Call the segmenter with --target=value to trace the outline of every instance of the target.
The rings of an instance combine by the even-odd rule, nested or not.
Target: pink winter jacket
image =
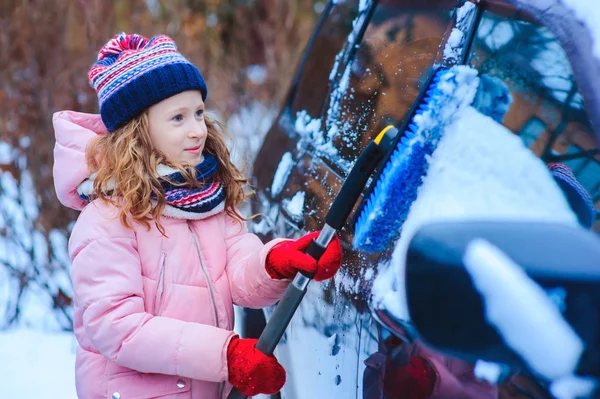
[[[76,385],[78,397],[84,399],[202,398],[206,399],[224,397],[229,390],[226,354],[234,319],[232,304],[257,308],[272,305],[281,297],[289,281],[271,280],[264,268],[265,255],[278,240],[265,245],[242,225],[222,212],[201,220],[186,220],[163,217],[161,221],[169,237],[162,236],[154,225],[148,232],[143,226],[126,229],[115,217],[115,207],[98,202],[87,204],[79,198],[76,190],[79,184],[89,176],[84,154],[87,142],[97,134],[105,134],[106,130],[99,116],[65,111],[54,114],[53,120],[56,137],[54,173],[56,191],[59,199],[65,206],[82,211],[73,229],[69,243],[69,251],[72,264],[71,274],[74,291],[74,331],[79,344],[76,355]]]

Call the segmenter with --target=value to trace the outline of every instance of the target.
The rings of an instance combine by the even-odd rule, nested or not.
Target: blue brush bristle
[[[475,70],[462,66],[449,69],[440,69],[433,78],[425,97],[419,105],[416,115],[420,114],[436,121],[434,126],[420,126],[414,119],[407,124],[407,128],[375,183],[375,187],[369,197],[364,200],[364,205],[356,223],[353,243],[356,248],[368,252],[378,252],[383,250],[395,239],[399,236],[403,224],[407,217],[411,205],[417,197],[418,190],[427,171],[428,165],[428,156],[432,154],[446,125],[451,122],[456,110],[470,103],[473,98],[478,82]],[[468,90],[455,95],[455,91],[441,90],[436,86],[442,81],[453,84],[455,88],[467,86]],[[469,98],[464,92],[472,94]],[[456,76],[460,73],[460,79]]]

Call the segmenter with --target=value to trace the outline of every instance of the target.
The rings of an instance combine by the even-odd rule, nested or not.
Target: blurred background
[[[96,94],[87,82],[88,67],[95,61],[98,49],[117,32],[139,33],[147,37],[165,33],[174,38],[181,52],[200,68],[207,82],[210,91],[206,107],[227,125],[235,140],[232,146],[234,160],[249,176],[252,172],[249,166],[288,89],[288,84],[310,34],[325,6],[325,1],[305,0],[133,0],[18,0],[1,0],[0,5],[0,359],[0,392],[21,397],[75,398],[73,371],[75,341],[72,335],[72,295],[69,276],[68,237],[77,213],[62,206],[56,198],[52,177],[54,134],[52,124],[52,113],[65,109],[93,113],[98,112]]]

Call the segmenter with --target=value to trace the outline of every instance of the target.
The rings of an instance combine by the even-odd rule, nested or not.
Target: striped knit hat
[[[161,35],[149,39],[140,35],[122,33],[115,36],[100,50],[97,61],[91,68],[88,75],[91,86],[96,90],[99,101],[101,117],[109,132],[113,132],[124,125],[152,105],[172,96],[187,90],[200,90],[204,101],[207,96],[206,84],[199,70],[177,51],[176,45],[171,38]]]

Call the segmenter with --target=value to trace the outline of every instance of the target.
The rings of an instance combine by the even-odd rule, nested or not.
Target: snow
[[[432,100],[436,100],[443,105],[443,109],[437,109],[441,107],[431,106],[422,113],[415,115],[414,121],[418,128],[415,135],[415,140],[423,140],[424,137],[428,137],[427,132],[438,132],[440,120],[449,121],[453,120],[454,113],[459,114],[461,110],[471,103],[476,94],[479,81],[477,75],[477,71],[467,66],[460,65],[454,67],[449,71],[442,74],[439,82],[437,83],[436,88],[440,91],[439,95],[432,96]]]
[[[497,384],[502,374],[503,370],[502,366],[496,363],[480,360],[476,360],[474,367],[474,374],[477,379],[486,381],[491,384]]]
[[[561,313],[566,311],[566,300],[567,292],[565,288],[561,287],[554,287],[545,290],[547,297],[551,300],[554,305]]]
[[[598,6],[597,0],[562,0],[563,3],[574,12],[576,16],[587,28],[589,30],[592,37],[593,45],[593,51],[596,57],[600,58],[600,24],[597,23],[600,21],[600,9]]]
[[[302,140],[311,141],[311,142],[319,140],[318,134],[319,135],[321,123],[321,120],[316,118],[311,118],[309,114],[305,110],[297,112],[294,128],[297,133],[301,136]],[[300,143],[298,145],[300,148]]]
[[[74,371],[76,342],[73,334],[69,332],[58,332],[54,333],[33,329],[19,328],[0,332],[0,373],[2,377],[2,397],[11,398],[76,399]]]
[[[21,307],[24,311],[20,315],[20,319],[19,324],[25,328],[34,328],[43,331],[52,331],[50,332],[60,331],[61,327],[54,313],[47,311],[53,307],[53,300],[47,292],[35,282],[30,282],[22,295],[21,302]]]
[[[27,136],[26,136],[19,138],[19,146],[24,149],[28,149],[31,144],[31,138]]]
[[[2,189],[3,198],[4,197],[11,200],[16,200],[18,197],[19,191],[17,182],[14,178],[11,173],[7,172],[2,172],[0,175],[0,186]]]
[[[254,101],[249,104],[230,116],[226,124],[227,129],[233,137],[234,141],[234,146],[231,150],[231,158],[233,163],[239,168],[250,174],[250,168],[268,130],[272,124],[278,112],[277,108],[273,106],[268,107],[258,101]]]
[[[374,282],[372,293],[373,307],[386,309],[400,319],[409,320],[409,316],[405,300],[404,285],[404,266],[406,250],[414,233],[425,223],[447,220],[534,220],[552,221],[578,227],[577,220],[562,192],[553,179],[543,162],[524,146],[520,138],[498,123],[468,106],[445,131],[430,159],[429,168],[405,222],[402,227],[402,234],[396,243],[389,265],[381,264],[379,273]]]
[[[276,171],[274,175],[273,181],[271,187],[271,196],[274,197],[280,193],[284,186],[292,170],[294,163],[291,152],[287,152],[283,154]]]
[[[584,349],[584,343],[564,318],[542,288],[526,274],[524,270],[501,251],[490,243],[482,239],[475,239],[467,246],[463,259],[463,263],[472,280],[475,287],[483,297],[486,319],[499,333],[508,346],[516,352],[533,370],[550,380],[572,374],[576,368]]]
[[[68,240],[64,232],[57,229],[52,229],[49,234],[49,240],[52,250],[53,255],[58,262],[62,264],[70,264],[70,258],[68,254],[67,248]]]
[[[553,396],[558,399],[577,399],[584,398],[592,394],[598,385],[598,383],[593,380],[594,379],[571,375],[559,379],[550,385],[550,391]]]
[[[303,220],[304,216],[303,217],[303,212],[305,196],[305,192],[299,191],[290,199],[285,199],[282,201],[282,205],[291,217],[298,220]]]
[[[472,18],[474,15],[477,8],[472,2],[467,2],[457,10],[456,22],[456,26],[452,31],[444,48],[444,56],[445,60],[450,60],[454,62],[459,62],[462,52],[465,37],[470,26]]]
[[[321,118],[311,118],[309,114],[305,111],[299,111],[296,116],[295,125],[295,130],[301,137],[297,144],[297,149],[302,150],[309,145],[314,146],[315,150],[315,155],[321,156],[333,161],[345,171],[349,171],[351,167],[351,163],[341,158],[337,149],[331,140],[338,130],[336,125],[332,126],[327,135],[327,141],[323,137],[323,133],[321,129]]]
[[[352,28],[346,40],[345,45],[336,56],[329,75],[329,83],[333,88],[329,97],[329,105],[325,119],[327,137],[324,139],[324,132],[321,131],[321,119],[314,119],[319,122],[316,127],[316,131],[312,134],[311,141],[317,148],[317,153],[331,160],[344,170],[349,171],[351,164],[340,157],[337,148],[333,145],[332,141],[335,136],[341,133],[345,135],[348,134],[348,130],[357,128],[346,124],[342,126],[339,125],[342,99],[347,95],[352,69],[354,66],[354,61],[349,61],[340,72],[342,62],[346,61],[351,50],[360,45],[357,42],[359,31],[366,21],[369,10],[372,4],[372,0],[360,0],[356,16],[352,22]],[[301,110],[297,115],[297,120],[306,117]]]
[[[552,90],[552,95],[559,101],[565,101],[569,92],[574,84],[573,75],[571,67],[565,52],[558,42],[551,41],[546,44],[544,49],[539,52],[531,62],[531,66],[542,76],[542,80],[545,86]],[[551,32],[547,31],[542,34],[542,37],[549,39],[554,37]]]
[[[444,55],[445,59],[459,60],[460,56],[461,46],[463,42],[464,36],[463,32],[454,27],[444,49]],[[466,4],[472,4],[471,2]]]
[[[246,74],[249,80],[253,83],[258,85],[263,84],[267,77],[267,68],[263,65],[254,64],[249,66],[248,66],[246,70]]]
[[[477,33],[477,37],[484,40],[487,46],[493,51],[497,51],[506,44],[513,38],[515,33],[510,22],[492,19],[484,18],[481,22]]]
[[[352,23],[352,29],[349,35],[346,43],[347,45],[345,51],[354,46],[361,26],[365,23],[367,15],[366,11],[368,10],[371,5],[372,1],[370,0],[359,0],[358,13]]]
[[[334,83],[341,61],[344,60],[348,52],[355,46],[355,42],[360,29],[366,19],[366,12],[371,4],[371,0],[360,0],[358,8],[358,13],[352,22],[352,29],[347,37],[346,44],[342,50],[336,55],[329,77],[330,83]],[[337,5],[337,2],[333,3]]]
[[[66,237],[60,243],[63,249],[52,248],[52,258],[49,249],[49,242],[44,231],[37,224],[40,202],[31,176],[26,167],[26,159],[14,148],[12,150],[21,165],[20,182],[9,172],[0,172],[0,225],[2,229],[0,236],[0,259],[3,271],[3,283],[0,287],[0,295],[3,305],[0,311],[0,326],[5,327],[11,324],[22,327],[39,328],[57,331],[70,327],[70,321],[61,309],[55,307],[53,296],[61,290],[68,294],[72,291],[67,269],[70,263],[66,251]],[[22,289],[19,282],[25,278],[28,282]],[[56,230],[50,238],[65,234]]]
[[[329,106],[327,112],[327,126],[330,130],[334,125],[335,127],[339,119],[341,100],[347,92],[349,85],[353,62],[350,62],[346,67],[343,72],[341,78],[338,80],[336,88],[332,92],[329,99]],[[329,134],[330,138],[333,134]]]
[[[35,220],[39,215],[39,201],[37,193],[34,184],[33,179],[29,171],[26,170],[21,172],[21,192],[20,194],[23,207],[26,217],[30,220]]]
[[[0,141],[0,164],[4,164],[5,165],[11,163],[13,159],[13,154],[12,148],[8,143]]]
[[[360,0],[359,5],[359,12],[362,12],[367,10],[370,5],[371,1],[369,0]]]
[[[344,272],[344,270],[340,270],[336,276],[336,278],[334,281],[336,289],[336,292],[352,293],[357,294],[360,292],[360,279],[355,279],[350,275]]]
[[[373,283],[371,294],[372,294],[372,303],[374,308],[385,309],[398,319],[403,320],[410,320],[405,291],[403,274],[394,275],[394,272],[399,268],[397,264],[392,265],[391,263],[383,262],[379,264],[380,270]],[[402,268],[405,268],[402,263]]]
[[[275,350],[275,355],[286,368],[288,377],[282,392],[282,398],[360,398],[362,390],[362,376],[365,368],[364,361],[368,356],[377,351],[375,324],[368,314],[359,314],[356,308],[350,305],[345,297],[336,295],[332,298],[325,298],[327,282],[311,282],[297,313],[292,319],[281,342]],[[333,280],[340,278],[338,273]]]

